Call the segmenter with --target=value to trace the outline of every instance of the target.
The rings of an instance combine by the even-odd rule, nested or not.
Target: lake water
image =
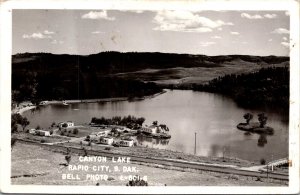
[[[257,122],[257,114],[261,112],[260,110],[249,110],[238,107],[231,99],[216,94],[201,92],[196,92],[185,90],[172,90],[153,98],[140,101],[129,102],[127,101],[100,103],[88,103],[72,104],[68,106],[56,105],[48,105],[43,107],[38,111],[34,112],[28,111],[23,114],[31,121],[30,127],[35,127],[39,125],[44,128],[49,127],[53,121],[57,123],[61,121],[71,120],[78,124],[89,123],[92,117],[107,117],[131,115],[147,118],[144,124],[150,125],[155,120],[162,124],[166,124],[169,127],[172,138],[169,140],[158,140],[150,138],[140,138],[139,142],[150,147],[168,149],[193,154],[195,146],[195,132],[196,134],[196,154],[204,156],[235,157],[248,160],[258,161],[262,158],[268,160],[288,157],[288,123],[285,116],[272,112],[266,112],[268,118],[267,125],[273,127],[275,131],[274,135],[263,136],[256,134],[247,135],[236,128],[237,123],[244,122],[243,115],[247,112],[252,112],[255,116],[253,120]]]

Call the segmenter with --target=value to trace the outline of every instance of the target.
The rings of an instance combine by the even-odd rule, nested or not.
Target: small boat
[[[62,101],[62,104],[67,106],[68,105],[70,104],[66,104],[68,103],[66,101]]]
[[[40,106],[45,105],[47,105],[49,101],[41,101],[39,104]]]

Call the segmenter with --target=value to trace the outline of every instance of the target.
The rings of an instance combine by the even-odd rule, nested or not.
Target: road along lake
[[[270,135],[248,134],[236,128],[237,123],[244,122],[243,115],[250,111],[254,116],[253,121],[257,121],[257,114],[263,112],[260,110],[252,110],[240,108],[229,98],[216,94],[186,90],[169,90],[165,93],[153,98],[137,101],[125,101],[98,103],[85,103],[69,104],[68,106],[51,104],[42,107],[37,111],[28,111],[23,114],[30,120],[29,128],[33,128],[39,125],[43,128],[47,128],[54,122],[58,122],[71,120],[78,124],[89,123],[92,117],[102,117],[110,118],[114,116],[123,116],[132,115],[138,117],[143,117],[147,120],[143,123],[149,125],[156,120],[161,124],[165,124],[170,128],[171,140],[160,140],[142,137],[137,140],[147,147],[152,147],[179,151],[193,154],[195,145],[195,132],[196,134],[196,154],[203,156],[234,157],[254,161],[258,161],[263,158],[267,161],[288,157],[288,136],[289,138],[288,120],[278,112],[269,111],[265,112],[268,118],[267,125],[274,128],[274,135]]]

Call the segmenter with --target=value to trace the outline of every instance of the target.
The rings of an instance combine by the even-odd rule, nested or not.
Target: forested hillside
[[[279,109],[285,112],[288,112],[289,104],[289,67],[284,67],[278,68],[263,68],[257,72],[246,74],[232,75],[228,75],[214,79],[207,84],[201,85],[192,85],[188,87],[185,87],[185,89],[191,89],[197,91],[203,91],[222,94],[228,96],[232,98],[240,105],[244,107],[253,108],[257,107],[276,108],[281,108]]]
[[[12,56],[12,97],[14,101],[33,100],[35,101],[57,99],[84,99],[89,98],[126,97],[139,97],[156,93],[161,91],[161,87],[152,82],[145,82],[142,77],[137,78],[141,73],[134,72],[147,69],[159,69],[160,78],[172,72],[169,68],[182,67],[186,68],[201,67],[213,71],[227,63],[227,62],[236,61],[247,64],[255,64],[262,67],[272,64],[280,64],[288,62],[289,58],[285,57],[267,56],[263,57],[259,56],[234,55],[226,56],[213,56],[182,54],[158,53],[141,53],[131,52],[127,53],[113,52],[104,52],[85,56],[61,54],[63,55],[44,53],[31,53],[17,54]],[[226,89],[226,84],[222,87],[223,83],[219,81],[213,80],[209,86],[194,87],[195,90],[209,90],[220,93],[218,90]],[[120,76],[119,73],[126,73],[133,72],[130,76]],[[176,78],[179,76],[169,76]],[[153,77],[153,82],[157,77]],[[201,71],[198,76],[201,77]],[[256,86],[257,82],[252,85]],[[239,97],[237,101],[241,101]],[[231,91],[225,93],[231,93]]]

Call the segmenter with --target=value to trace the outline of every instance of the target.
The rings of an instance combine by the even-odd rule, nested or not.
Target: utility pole
[[[272,157],[271,159],[271,162],[273,162],[273,158],[273,153],[271,157]],[[272,164],[271,167],[272,165],[271,169],[273,173],[273,163]]]
[[[223,150],[223,162],[225,162],[225,153],[226,149],[224,145]]]
[[[196,155],[196,135],[197,133],[195,131],[195,142],[194,155]]]
[[[267,179],[269,182],[269,169],[268,171],[269,161],[267,164]]]

